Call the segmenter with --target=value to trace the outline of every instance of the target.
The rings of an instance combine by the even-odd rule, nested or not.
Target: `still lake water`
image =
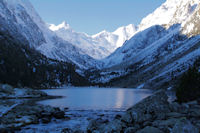
[[[127,109],[143,99],[148,96],[152,94],[152,91],[148,90],[136,89],[113,88],[108,88],[82,87],[65,87],[67,88],[43,90],[47,93],[47,94],[55,96],[63,96],[63,98],[46,100],[38,102],[41,104],[48,105],[54,106],[52,107],[68,108],[71,110],[110,110],[123,111]]]

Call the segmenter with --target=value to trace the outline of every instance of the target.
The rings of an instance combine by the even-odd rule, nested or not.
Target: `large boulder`
[[[166,120],[156,120],[152,122],[152,126],[156,127],[163,131],[167,132],[171,131],[169,130],[172,129],[175,124],[183,119],[186,119],[184,117],[182,118],[170,118]]]
[[[148,126],[136,132],[137,133],[164,133],[162,131],[157,128]]]
[[[15,122],[18,123],[19,123],[23,126],[30,125],[31,124],[35,124],[39,123],[39,121],[37,117],[33,115],[29,115],[31,116],[22,116],[18,118],[15,119]]]
[[[135,127],[129,127],[125,129],[124,133],[135,133],[138,129],[138,128],[134,126]]]
[[[117,132],[120,132],[122,130],[123,126],[125,126],[123,122],[120,121],[122,120],[116,119],[111,122],[106,121],[108,120],[104,120],[100,118],[93,120],[91,120],[87,128],[87,131],[90,132],[98,132],[102,133],[106,132],[110,133],[108,132],[115,132],[113,131]]]
[[[134,124],[136,123],[142,123],[148,121],[152,121],[154,119],[164,119],[166,114],[170,112],[168,100],[168,97],[164,90],[162,90],[157,92],[151,96],[148,97],[144,99],[143,100],[127,110],[127,114],[131,114],[132,122],[133,120]],[[126,121],[128,120],[122,119]]]
[[[199,133],[198,127],[197,129],[193,124],[192,126],[191,122],[185,119],[182,120],[177,122],[174,126],[171,132],[172,133]]]

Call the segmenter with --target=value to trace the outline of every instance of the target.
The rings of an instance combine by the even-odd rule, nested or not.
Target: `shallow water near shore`
[[[78,87],[66,87],[66,88],[43,90],[45,92],[49,95],[58,96],[63,96],[63,98],[40,101],[39,103],[45,105],[49,105],[54,107],[58,107],[64,109],[64,108],[68,108],[71,110],[107,110],[120,111],[124,111],[135,104],[153,93],[151,90],[138,89],[134,89],[114,88],[107,88],[87,87],[82,87],[84,88]]]
[[[110,121],[113,120],[116,115],[122,115],[124,112],[126,110],[140,101],[153,93],[153,91],[149,90],[135,89],[113,88],[105,88],[85,87],[68,87],[64,88],[54,89],[42,90],[49,95],[56,96],[63,96],[62,98],[43,100],[38,102],[38,104],[49,105],[54,107],[58,107],[62,109],[69,108],[65,112],[65,117],[70,119],[58,120],[53,120],[47,124],[42,124],[30,125],[23,128],[19,133],[40,132],[49,132],[60,133],[64,128],[86,130],[90,120],[95,119],[101,118],[101,119]]]

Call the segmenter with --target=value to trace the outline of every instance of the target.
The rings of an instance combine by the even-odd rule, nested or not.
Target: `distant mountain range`
[[[57,25],[51,24],[49,26],[50,30],[54,31],[57,35],[66,41],[70,42],[71,43],[77,47],[83,50],[85,54],[86,54],[96,59],[102,59],[106,57],[116,50],[117,48],[122,46],[124,42],[128,40],[133,36],[137,29],[133,24],[127,25],[129,26],[124,26],[119,28],[113,32],[103,31],[95,35],[90,36],[85,33],[81,33],[74,31],[64,20],[64,22],[56,26]]]
[[[75,74],[81,83],[84,78],[87,79],[94,84],[102,84],[108,86],[127,87],[150,88],[160,88],[172,86],[175,80],[179,78],[182,73],[187,70],[194,60],[200,56],[200,25],[200,0],[168,0],[164,3],[152,13],[145,17],[137,27],[132,24],[118,28],[116,31],[112,32],[103,31],[95,35],[90,36],[84,33],[75,32],[65,21],[61,25],[47,24],[42,20],[28,0],[0,0],[0,30],[2,42],[2,45],[4,45],[6,38],[15,41],[6,44],[12,43],[16,46],[20,44],[36,52],[39,56],[43,55],[41,60],[54,60],[59,67],[62,63],[66,63],[71,66],[73,73],[68,74],[71,76]],[[6,61],[0,58],[0,65],[4,64]],[[66,84],[70,82],[66,80],[66,81],[59,84]],[[35,56],[30,56],[30,57],[33,62]],[[59,72],[51,72],[55,75]],[[43,64],[49,66],[47,62]],[[26,52],[24,52],[24,56],[26,56]],[[6,58],[10,58],[8,54]],[[55,77],[53,81],[57,80]],[[60,74],[64,71],[58,73]]]

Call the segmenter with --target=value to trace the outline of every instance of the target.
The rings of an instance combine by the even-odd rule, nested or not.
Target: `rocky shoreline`
[[[199,133],[200,129],[200,101],[198,100],[187,103],[179,104],[175,102],[169,102],[169,98],[164,90],[161,90],[146,98],[129,109],[123,113],[116,114],[110,119],[106,119],[105,115],[100,115],[94,118],[90,119],[87,128],[84,130],[68,128],[61,128],[60,132],[65,133],[114,133],[112,132],[121,133],[121,132],[128,133]],[[53,121],[58,120],[64,121],[68,121],[71,119],[66,110],[64,111],[53,107],[36,104],[36,102],[45,99],[54,98],[41,91],[29,89],[18,89],[8,85],[0,85],[0,133],[14,132],[18,132],[25,127],[29,127],[33,124],[38,125],[42,123],[47,125]]]
[[[23,127],[31,124],[48,123],[54,118],[57,119],[65,119],[65,115],[64,111],[63,111],[58,108],[56,108],[49,106],[40,105],[36,104],[36,102],[43,99],[56,98],[56,97],[49,96],[45,93],[41,91],[27,88],[20,89],[18,88],[13,88],[12,86],[3,84],[5,85],[0,84],[0,131],[1,133],[14,132],[21,129]]]
[[[148,97],[132,107],[128,109],[124,115],[117,115],[114,120],[113,120],[109,122],[100,120],[102,119],[92,120],[88,126],[87,131],[87,132],[98,133],[114,133],[112,132],[120,133],[122,132],[127,133],[199,133],[200,129],[200,102],[198,101],[193,101],[188,103],[180,104],[179,104],[175,102],[168,102],[168,96],[167,96],[165,91],[159,91],[154,94],[153,95]]]

